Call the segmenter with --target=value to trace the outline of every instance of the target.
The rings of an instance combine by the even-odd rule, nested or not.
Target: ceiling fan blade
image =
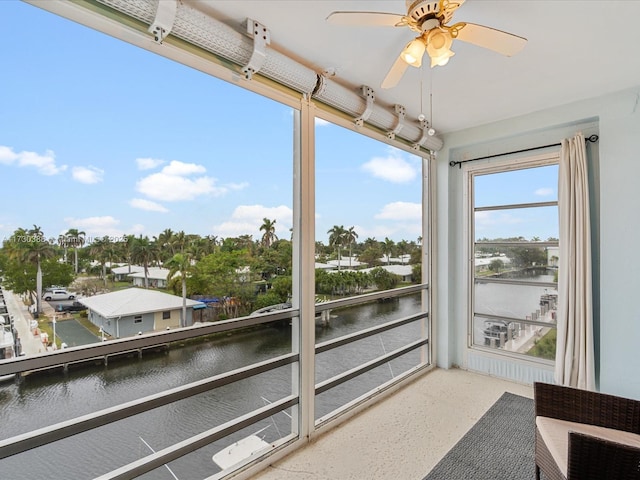
[[[528,39],[489,27],[470,23],[466,23],[466,25],[458,31],[456,39],[498,52],[506,56],[510,56],[514,55],[524,48]]]
[[[330,23],[337,25],[356,26],[395,26],[403,23],[405,16],[391,13],[377,12],[347,11],[337,11],[330,14],[326,20]]]
[[[404,74],[409,65],[399,55],[395,62],[390,69],[387,75],[381,84],[381,88],[387,89],[396,86]]]

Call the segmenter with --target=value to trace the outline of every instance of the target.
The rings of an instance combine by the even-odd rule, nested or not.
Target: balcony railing
[[[0,460],[144,413],[287,366],[300,365],[300,352],[291,352],[216,375],[41,428],[0,441]],[[0,363],[0,375],[15,373],[21,375],[44,370],[63,369],[67,366],[85,362],[106,361],[111,357],[170,345],[203,336],[267,325],[276,322],[299,322],[299,309],[289,309],[266,314],[139,336],[61,350],[48,354],[22,357]],[[383,379],[373,388],[316,419],[315,426],[319,428],[350,409],[428,365],[428,315],[423,300],[418,300],[418,310],[369,327],[316,344],[314,355],[318,356],[383,334],[420,323],[418,337],[399,347],[384,353],[315,383],[315,396],[351,382],[376,368],[415,351],[420,351],[420,357],[412,366],[389,380]],[[268,453],[299,439],[298,427],[301,413],[299,392],[293,390],[290,394],[214,427],[102,475],[99,479],[120,479],[136,477],[166,465],[170,462],[282,412],[293,409],[290,431],[271,444]],[[333,311],[374,302],[396,300],[402,297],[420,295],[426,291],[426,286],[419,285],[316,304],[316,316],[325,311]],[[258,455],[234,465],[236,469],[258,461]],[[230,471],[224,470],[214,477],[221,478]],[[297,389],[295,381],[291,389]]]

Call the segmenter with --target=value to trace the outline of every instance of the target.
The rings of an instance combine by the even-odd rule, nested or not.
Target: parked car
[[[77,297],[76,293],[70,292],[66,290],[62,289],[57,289],[50,291],[46,291],[43,295],[44,300],[48,301],[55,300],[72,300]]]
[[[71,304],[58,304],[56,310],[56,311],[61,312],[75,312],[80,311],[87,310],[87,307],[81,303],[79,302],[75,301]]]

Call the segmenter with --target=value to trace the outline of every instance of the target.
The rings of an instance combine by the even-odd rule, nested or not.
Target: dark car
[[[87,307],[81,303],[76,301],[75,301],[71,304],[61,304],[57,305],[56,311],[61,312],[73,312],[82,311],[87,309]]]

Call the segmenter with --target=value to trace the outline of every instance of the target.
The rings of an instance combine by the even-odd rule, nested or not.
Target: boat
[[[15,338],[12,329],[11,321],[8,323],[4,315],[0,315],[0,360],[10,359],[15,358]],[[11,380],[15,377],[15,373],[6,375],[0,376],[0,382]]]
[[[256,455],[266,449],[272,446],[259,436],[268,426],[236,442],[221,450],[212,456],[213,462],[219,467],[224,470],[233,466]]]

